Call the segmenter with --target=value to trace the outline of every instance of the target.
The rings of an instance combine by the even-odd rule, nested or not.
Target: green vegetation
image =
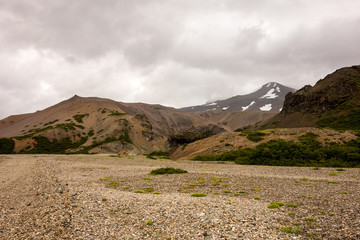
[[[199,155],[192,159],[196,161],[233,161],[238,164],[251,165],[289,166],[305,166],[328,167],[360,167],[360,136],[356,139],[348,141],[343,144],[331,143],[323,146],[317,139],[318,135],[309,132],[304,134],[298,138],[300,142],[290,141],[286,141],[281,139],[273,140],[260,144],[253,148],[246,148],[225,152],[219,155]]]
[[[0,141],[0,154],[9,154],[13,153],[15,144],[14,140],[10,138],[1,138]]]
[[[156,159],[156,157],[160,158],[161,159],[168,159],[170,158],[170,154],[169,152],[159,151],[154,151],[150,153],[145,155],[147,158],[152,159]]]
[[[283,204],[285,203],[279,202],[273,202],[269,204],[268,207],[270,209],[278,208],[285,205]]]
[[[147,193],[145,191],[141,190],[135,190],[134,193]]]
[[[37,142],[35,143],[34,148],[28,151],[21,151],[20,153],[42,154],[62,154],[66,153],[66,150],[71,149],[77,148],[78,147],[85,143],[87,139],[87,137],[83,137],[80,141],[76,142],[72,142],[70,138],[65,138],[60,140],[54,139],[51,141],[47,138],[43,136],[37,136],[32,138]]]
[[[246,131],[244,132],[247,136],[246,138],[251,141],[256,142],[258,142],[264,139],[264,136],[269,135],[263,132],[257,131]]]
[[[112,112],[108,115],[111,116],[121,116],[126,115],[126,113],[122,113],[115,110],[111,111]]]
[[[294,228],[290,226],[286,226],[288,227],[282,227],[281,230],[282,232],[290,234],[297,234],[297,235],[302,233],[302,230],[297,228]]]
[[[322,119],[317,122],[317,126],[321,128],[326,128],[324,127],[331,128],[337,130],[360,130],[360,110],[350,106],[346,106],[346,103],[345,105],[341,107],[348,108],[353,108],[348,112],[340,116],[336,116],[328,117]]]
[[[146,223],[148,226],[152,226],[153,225],[153,221],[152,220],[148,220],[150,221],[146,221],[148,222]]]
[[[309,222],[315,222],[316,220],[312,217],[307,217],[309,218],[305,218],[304,221]]]
[[[296,204],[290,203],[286,205],[289,207],[296,208],[299,206]]]
[[[256,197],[255,195],[254,200],[261,200],[261,197],[257,196]]]
[[[130,138],[128,131],[129,130],[123,130],[123,134],[119,136],[119,140],[123,143],[126,143],[124,142],[132,144],[133,143],[131,139]]]
[[[55,120],[54,120],[44,124],[43,126],[46,126],[51,125],[56,122],[60,120],[57,119]]]
[[[159,168],[151,171],[150,174],[152,175],[169,174],[178,174],[189,173],[185,170],[181,169],[177,169],[170,167],[166,168]]]
[[[95,134],[93,129],[89,130],[89,131],[87,135],[90,137],[91,137]]]
[[[202,193],[192,193],[191,196],[194,197],[205,197],[206,195],[207,194],[200,192]]]
[[[83,118],[89,116],[89,114],[80,114],[78,115],[74,115],[73,117],[75,121],[79,123],[83,123]]]

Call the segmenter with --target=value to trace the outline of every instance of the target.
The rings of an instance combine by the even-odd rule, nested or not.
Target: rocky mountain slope
[[[246,95],[240,95],[227,99],[209,103],[201,105],[182,108],[179,110],[196,114],[206,118],[229,130],[235,130],[246,126],[253,125],[258,122],[266,120],[278,114],[282,109],[286,94],[290,92],[295,92],[295,89],[287,87],[281,84],[274,82],[269,82],[256,91]]]
[[[320,80],[313,86],[308,85],[299,90],[294,93],[289,93],[286,95],[283,109],[280,114],[267,121],[264,127],[268,128],[279,127],[328,127],[342,130],[347,129],[360,130],[360,66],[353,66],[340,69]]]
[[[101,98],[86,98],[75,96],[67,100],[41,111],[30,114],[9,117],[0,121],[0,138],[9,138],[15,143],[14,152],[24,151],[31,153],[40,153],[47,152],[51,153],[72,152],[95,153],[148,153],[155,150],[167,150],[180,144],[186,143],[224,131],[224,129],[201,117],[159,105],[152,105],[140,103],[123,103]]]
[[[258,90],[252,93],[245,95],[240,95],[227,99],[209,103],[201,105],[188,107],[179,109],[185,112],[200,112],[207,111],[226,110],[234,112],[264,111],[273,111],[277,112],[281,111],[285,97],[288,92],[294,92],[295,89],[290,88],[278,83],[274,82],[270,82],[265,84]]]

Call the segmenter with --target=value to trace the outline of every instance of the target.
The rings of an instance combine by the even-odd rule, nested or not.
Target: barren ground
[[[185,161],[159,160],[150,160],[143,157],[115,157],[100,155],[7,155],[0,157],[0,239],[241,239],[360,239],[360,169],[339,169],[321,168],[316,170],[312,168],[253,166],[241,166],[230,163],[220,164]],[[185,169],[190,173],[177,175],[149,175],[150,170],[161,167],[172,167]],[[272,209],[268,207],[271,202],[282,202],[284,206]],[[192,197],[191,193],[205,192],[206,197]],[[145,193],[134,193],[140,189]]]

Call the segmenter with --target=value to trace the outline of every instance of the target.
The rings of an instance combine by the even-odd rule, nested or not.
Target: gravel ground
[[[348,169],[248,166],[237,165],[230,163],[222,164],[165,160],[152,160],[141,157],[114,157],[102,155],[7,155],[0,158],[0,239],[174,239],[360,239],[360,169]],[[185,169],[189,173],[173,175],[149,175],[150,171],[160,167],[172,167]],[[192,197],[191,193],[205,193],[206,197]],[[278,202],[277,208],[267,208],[273,202]]]

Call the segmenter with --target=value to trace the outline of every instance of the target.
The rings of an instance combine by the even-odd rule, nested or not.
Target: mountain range
[[[360,66],[355,66],[340,69],[322,79],[314,87],[306,86],[297,91],[293,89],[274,82],[267,83],[258,90],[250,94],[237,96],[227,99],[196,106],[179,109],[157,105],[141,103],[124,103],[102,98],[91,97],[87,98],[76,96],[43,110],[32,113],[10,116],[0,121],[0,153],[105,153],[144,154],[156,151],[168,151],[173,152],[203,138],[214,139],[221,133],[227,132],[232,134],[235,129],[251,125],[256,129],[280,128],[285,127],[328,127],[339,130],[350,129],[360,130]],[[196,155],[197,147],[192,147],[194,152],[189,154]],[[201,141],[206,144],[201,148],[208,149],[206,141]]]

